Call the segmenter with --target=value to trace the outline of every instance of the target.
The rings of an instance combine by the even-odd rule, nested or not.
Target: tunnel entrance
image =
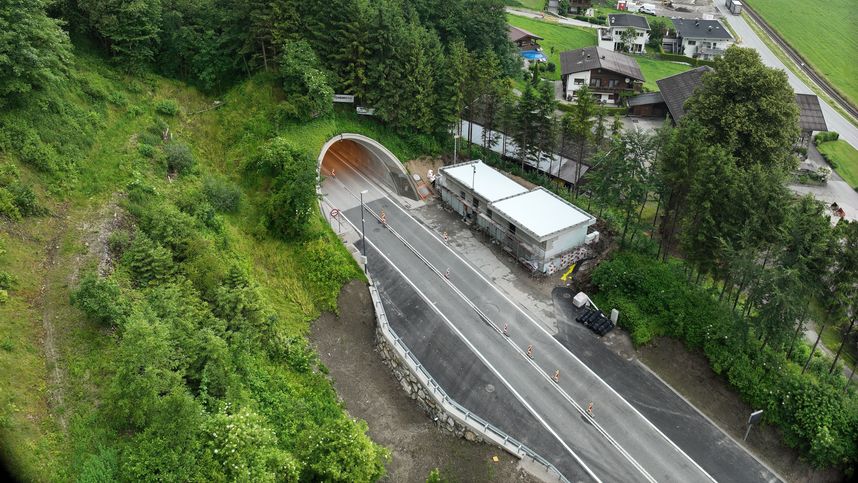
[[[331,165],[344,164],[350,166],[378,183],[382,184],[398,195],[414,200],[420,199],[417,193],[417,187],[398,158],[380,143],[366,136],[350,133],[343,133],[331,139],[323,146],[318,159],[318,167],[320,174],[329,175]]]

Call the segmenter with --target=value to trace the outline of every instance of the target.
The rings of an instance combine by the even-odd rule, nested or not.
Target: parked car
[[[642,4],[639,9],[639,13],[651,15],[655,16],[656,15],[655,6],[652,4]]]

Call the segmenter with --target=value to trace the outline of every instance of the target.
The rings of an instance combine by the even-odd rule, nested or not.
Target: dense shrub
[[[326,237],[322,237],[308,242],[303,245],[305,257],[303,266],[304,270],[304,278],[309,281],[313,296],[319,308],[323,310],[336,310],[339,291],[344,283],[358,276],[357,266],[351,257],[340,247],[338,242]]]
[[[71,295],[71,302],[85,313],[90,320],[106,326],[119,326],[124,324],[131,311],[130,303],[124,296],[120,287],[112,277],[102,278],[92,272],[82,278],[78,287]]]
[[[209,202],[217,211],[230,213],[238,211],[241,199],[241,191],[238,186],[223,178],[212,176],[207,176],[203,181],[203,186],[202,191]]]
[[[828,131],[824,132],[819,132],[814,138],[814,142],[817,146],[822,143],[831,141],[835,141],[839,139],[839,133],[834,131]]]
[[[596,300],[603,310],[618,308],[620,312],[619,324],[630,332],[635,344],[643,344],[656,335],[667,335],[684,341],[690,348],[702,350],[716,373],[723,374],[745,401],[754,407],[764,409],[765,420],[780,427],[787,443],[802,450],[814,466],[854,466],[858,457],[858,397],[852,392],[844,393],[845,381],[840,374],[828,375],[829,361],[812,362],[810,371],[802,375],[800,365],[809,353],[800,346],[793,361],[787,360],[784,353],[760,344],[740,318],[732,316],[729,307],[723,306],[705,289],[687,283],[679,265],[661,263],[651,258],[629,253],[622,253],[611,260],[600,264],[594,272],[592,280],[599,290]]]
[[[167,249],[152,240],[144,233],[138,233],[131,243],[124,255],[125,262],[130,269],[136,284],[143,286],[153,283],[160,283],[168,281],[174,273],[172,253]]]
[[[164,149],[168,170],[175,173],[182,174],[186,174],[192,172],[196,164],[195,158],[190,148],[187,144],[177,142],[173,143],[167,144]]]
[[[146,130],[138,134],[137,140],[138,144],[145,144],[153,146],[157,146],[162,143],[162,139],[160,133],[154,132],[150,130]]]
[[[277,138],[265,146],[257,156],[252,159],[245,168],[260,174],[276,177],[266,208],[266,221],[268,229],[277,236],[286,239],[299,239],[307,233],[316,199],[316,173],[314,160],[281,138]]]
[[[147,158],[151,158],[155,156],[156,150],[154,146],[147,144],[138,144],[138,150],[139,154]]]
[[[4,188],[0,188],[0,218],[5,218],[14,221],[20,220],[22,216],[14,201],[14,196],[9,191]]]
[[[166,100],[161,100],[156,103],[155,108],[156,112],[163,115],[171,116],[175,116],[179,111],[179,107],[178,103],[174,100],[170,99],[164,99]]]

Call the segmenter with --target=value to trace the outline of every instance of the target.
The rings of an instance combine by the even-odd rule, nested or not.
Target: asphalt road
[[[387,223],[402,239],[374,218],[366,218],[366,231],[369,242],[369,270],[382,289],[393,328],[405,339],[448,392],[463,405],[532,447],[576,480],[583,472],[603,481],[707,481],[715,471],[726,481],[772,481],[775,477],[665,386],[658,396],[675,398],[669,401],[671,411],[685,419],[699,418],[711,430],[695,432],[695,425],[677,425],[674,419],[661,417],[659,423],[699,453],[705,470],[670,441],[638,408],[615,391],[519,305],[498,290],[461,257],[362,176],[345,165],[336,166],[337,178],[326,180],[323,188],[329,203],[343,210],[344,215],[360,229],[360,208],[355,195],[366,188],[365,202],[375,213],[385,212]],[[505,410],[499,410],[498,397],[486,398],[486,384],[504,388]],[[614,358],[608,364],[611,374],[621,374],[629,369],[622,359]],[[647,386],[661,383],[656,379],[637,381],[622,380],[646,394]],[[720,448],[732,446],[729,459],[707,457],[707,453],[723,454]],[[519,420],[522,407],[531,415],[523,425]],[[474,382],[478,374],[500,383]],[[584,410],[590,401],[595,406],[593,419]],[[560,371],[559,384],[550,380],[556,369]],[[499,333],[504,324],[509,326],[509,338]],[[652,403],[652,399],[634,398],[639,405]],[[534,358],[528,358],[524,352],[532,345]],[[431,352],[445,346],[447,352]],[[461,341],[455,349],[452,340]]]

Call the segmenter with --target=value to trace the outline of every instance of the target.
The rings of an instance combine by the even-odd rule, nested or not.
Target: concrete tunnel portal
[[[373,179],[398,195],[414,200],[420,200],[415,183],[399,159],[389,150],[380,143],[369,137],[352,133],[344,133],[331,138],[322,148],[318,158],[317,170],[319,175],[329,175],[329,170],[323,168],[325,161],[333,158],[343,163],[348,164],[364,175]]]

